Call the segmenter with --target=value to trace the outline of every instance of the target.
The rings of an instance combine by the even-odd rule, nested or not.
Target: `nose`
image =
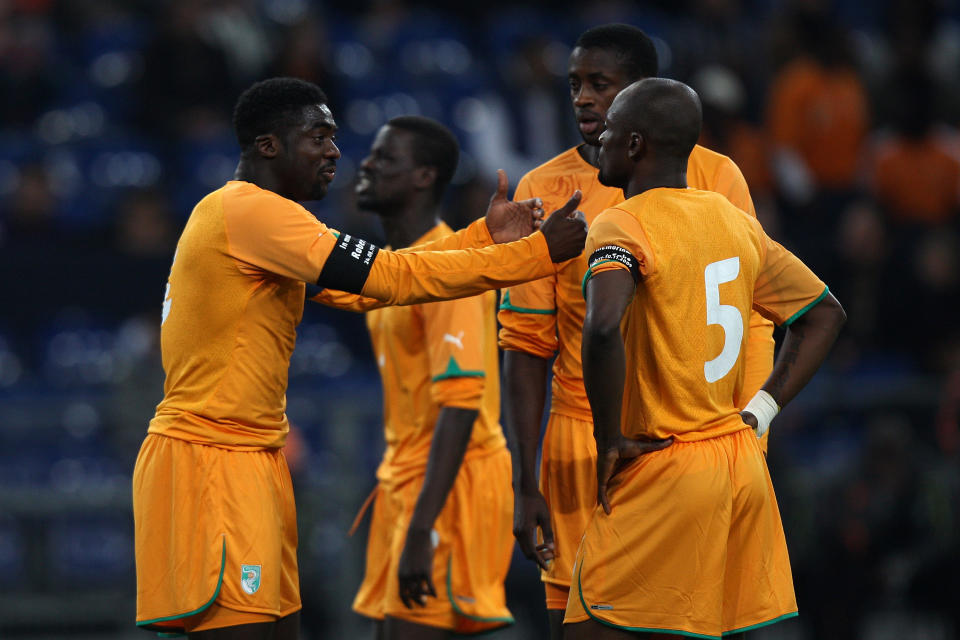
[[[593,94],[587,89],[586,85],[581,85],[580,89],[573,93],[573,102],[576,107],[584,107],[593,104],[594,98]]]
[[[335,143],[331,140],[329,144],[329,148],[325,154],[325,157],[333,159],[338,159],[341,157],[341,153],[339,149]]]
[[[373,159],[372,155],[366,155],[362,160],[359,165],[361,169],[365,170],[369,170],[373,163]]]

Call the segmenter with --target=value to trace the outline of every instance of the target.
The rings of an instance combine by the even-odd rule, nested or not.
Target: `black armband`
[[[630,251],[621,247],[614,245],[605,245],[594,251],[589,260],[588,263],[590,269],[604,262],[615,261],[619,262],[627,266],[633,279],[635,284],[639,283],[640,277],[639,266],[639,262]]]
[[[333,249],[327,259],[323,267],[316,283],[319,287],[335,289],[356,294],[360,293],[369,275],[374,260],[380,249],[376,245],[345,233],[340,235]]]

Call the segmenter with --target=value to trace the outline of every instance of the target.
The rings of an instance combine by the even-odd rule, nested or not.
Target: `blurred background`
[[[943,639],[960,637],[960,223],[960,7],[957,0],[677,0],[532,4],[493,0],[454,10],[444,2],[256,0],[0,0],[0,638],[147,638],[133,627],[135,591],[130,486],[133,461],[163,387],[158,344],[161,300],[175,242],[194,202],[232,176],[238,151],[229,123],[233,102],[252,81],[274,75],[296,75],[323,86],[339,123],[343,157],[329,197],[309,207],[332,226],[383,240],[374,218],[356,213],[351,197],[354,170],[379,126],[391,116],[419,112],[452,127],[465,150],[446,207],[449,222],[461,227],[484,210],[498,166],[506,169],[513,185],[526,171],[579,141],[564,78],[570,46],[584,28],[620,20],[645,28],[660,49],[660,73],[692,84],[706,109],[702,142],[739,163],[767,231],[808,262],[844,304],[850,319],[827,365],[773,429],[769,459],[790,546],[801,617],[754,634],[757,639]],[[382,447],[379,382],[361,317],[308,305],[291,365],[288,413],[296,427],[287,450],[298,494],[304,638],[368,637],[370,626],[348,609],[362,574],[364,531],[348,539],[349,522],[371,488]],[[507,590],[518,624],[496,638],[544,638],[543,592],[532,564],[516,554]]]

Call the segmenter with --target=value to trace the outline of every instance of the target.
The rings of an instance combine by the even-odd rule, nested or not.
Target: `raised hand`
[[[584,214],[576,208],[582,197],[581,193],[578,189],[561,208],[551,213],[540,229],[545,236],[549,249],[551,260],[555,262],[560,262],[574,258],[582,253],[584,247],[588,229]]]
[[[501,169],[497,171],[498,181],[497,190],[491,198],[486,214],[486,223],[491,236],[496,243],[503,243],[518,240],[528,235],[540,227],[543,217],[542,202],[540,198],[534,198],[518,201],[512,201],[507,199],[508,185],[508,180],[505,172]]]
[[[597,471],[598,489],[598,502],[608,516],[611,512],[607,491],[610,479],[629,461],[647,453],[664,449],[673,443],[673,439],[669,438],[661,440],[637,440],[620,436],[616,442],[609,446],[598,447]]]
[[[535,562],[545,571],[549,569],[549,565],[555,556],[554,538],[550,521],[550,513],[544,498],[538,490],[531,494],[524,494],[519,492],[515,494],[514,521],[513,533],[522,551],[527,558]],[[537,545],[537,528],[541,529],[543,542]]]

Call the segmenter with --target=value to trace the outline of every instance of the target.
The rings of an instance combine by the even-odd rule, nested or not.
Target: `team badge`
[[[261,565],[249,565],[243,564],[241,567],[241,586],[244,592],[251,595],[257,592],[261,583]]]

